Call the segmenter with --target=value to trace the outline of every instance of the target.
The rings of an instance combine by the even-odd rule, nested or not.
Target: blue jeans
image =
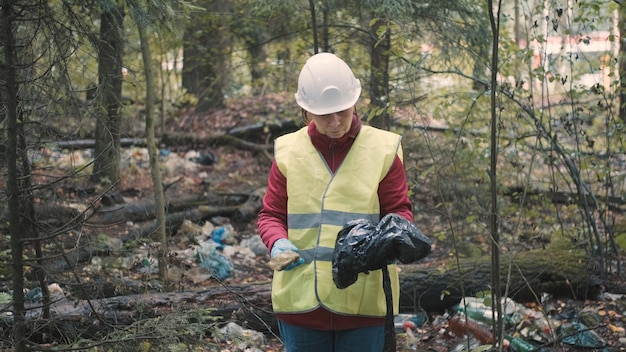
[[[286,352],[383,352],[385,336],[384,326],[369,327],[335,331],[328,331],[311,329],[295,326],[278,320],[281,336]]]

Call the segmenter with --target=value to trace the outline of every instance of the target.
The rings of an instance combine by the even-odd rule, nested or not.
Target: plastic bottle
[[[457,308],[457,311],[465,313],[469,317],[478,321],[490,324],[493,321],[494,313],[491,306],[484,305],[485,299],[470,297],[464,297],[459,304]],[[506,321],[516,310],[516,304],[510,298],[502,298],[502,308],[504,315]]]
[[[530,352],[535,350],[536,348],[534,345],[521,338],[508,335],[505,335],[505,339],[509,341],[509,346],[513,348],[515,351],[520,352]]]
[[[465,319],[462,315],[456,315],[449,320],[448,325],[450,329],[456,336],[471,335],[475,337],[482,344],[493,344],[494,340],[493,334],[489,330],[488,328],[476,321],[470,318]]]
[[[424,313],[419,313],[415,314],[399,314],[394,316],[394,325],[396,332],[402,332],[406,329],[405,323],[409,322],[413,324],[413,328],[417,328],[423,326],[427,319],[427,315]]]

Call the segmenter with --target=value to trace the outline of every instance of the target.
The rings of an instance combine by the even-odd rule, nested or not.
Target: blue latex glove
[[[294,252],[298,252],[298,248],[290,241],[287,239],[283,238],[278,240],[273,244],[270,254],[272,258],[280,254],[285,251],[289,250]],[[284,270],[288,271],[298,266],[299,265],[304,264],[304,259],[300,258],[299,260],[287,266]]]

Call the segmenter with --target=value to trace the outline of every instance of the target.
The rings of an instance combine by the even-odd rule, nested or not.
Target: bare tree
[[[155,121],[154,110],[155,92],[156,88],[153,71],[152,52],[150,45],[150,39],[148,32],[148,27],[156,27],[155,19],[161,17],[160,19],[167,25],[174,21],[171,17],[155,15],[153,14],[173,14],[167,2],[152,2],[152,4],[146,2],[132,9],[133,16],[137,25],[141,48],[145,79],[146,100],[145,103],[146,134],[150,168],[153,185],[152,186],[154,194],[156,218],[154,233],[159,245],[157,250],[157,254],[159,266],[159,275],[162,280],[166,281],[168,272],[167,251],[167,240],[165,218],[165,198],[161,172],[158,157],[158,153],[157,142],[155,136]]]
[[[492,303],[493,310],[496,314],[493,322],[495,334],[498,338],[494,340],[494,348],[496,344],[502,345],[502,332],[504,326],[501,301],[502,293],[500,269],[501,265],[500,260],[500,241],[498,193],[498,186],[497,171],[499,147],[498,136],[498,129],[500,116],[498,110],[498,96],[495,89],[492,88],[490,94],[490,110],[491,120],[490,143],[490,166],[489,170],[490,182],[490,200],[489,227],[491,242],[491,267],[492,273],[491,277],[492,293],[493,298]],[[490,87],[496,87],[498,81],[499,53],[499,45],[501,0],[496,1],[488,0],[488,8],[492,38]]]
[[[20,75],[18,67],[22,64],[18,61],[19,50],[18,40],[16,36],[19,15],[24,9],[19,7],[14,1],[5,0],[0,7],[2,31],[0,35],[0,42],[5,50],[1,68],[3,85],[0,89],[0,96],[2,121],[6,121],[7,143],[6,155],[7,167],[7,189],[8,207],[11,236],[11,243],[13,291],[13,312],[14,322],[13,345],[17,352],[26,351],[27,331],[23,291],[24,265],[23,257],[24,241],[33,231],[31,220],[32,216],[32,200],[29,195],[30,183],[30,169],[26,156],[26,151],[24,129],[24,116],[20,113],[19,80]]]
[[[97,120],[95,135],[95,144],[92,180],[100,182],[114,183],[119,180],[121,107],[122,89],[122,60],[124,36],[123,31],[124,5],[121,1],[116,3],[112,0],[106,2],[102,8],[100,28],[100,36],[98,48],[98,74],[99,78]]]
[[[619,17],[618,21],[620,42],[619,57],[619,79],[620,83],[619,100],[619,116],[622,122],[626,123],[626,1],[622,0],[620,1],[616,0],[619,6],[618,13],[619,11]]]
[[[370,124],[379,128],[390,129],[390,115],[389,111],[390,101],[390,88],[389,65],[391,45],[391,31],[389,27],[389,22],[381,18],[373,18],[371,28],[371,41],[370,56],[371,64],[369,92],[371,103],[370,109],[373,113],[371,115]]]
[[[228,70],[230,65],[231,47],[231,42],[229,25],[232,5],[229,0],[221,0],[213,1],[203,0],[198,2],[198,6],[206,10],[193,12],[183,37],[184,64],[182,78],[182,86],[199,100],[195,108],[200,112],[223,106],[228,82]]]
[[[234,3],[236,13],[244,15],[240,16],[234,16],[231,27],[233,36],[243,42],[244,48],[247,52],[246,61],[250,74],[250,82],[253,95],[258,95],[263,93],[266,87],[265,76],[266,72],[266,61],[269,55],[268,48],[268,43],[270,40],[270,34],[268,29],[260,18],[251,15],[251,10],[240,1]]]

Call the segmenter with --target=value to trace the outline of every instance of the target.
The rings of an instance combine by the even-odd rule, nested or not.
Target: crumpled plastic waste
[[[217,245],[218,249],[222,249],[228,245],[232,245],[236,242],[234,236],[234,231],[231,225],[226,225],[215,228],[211,230],[210,235],[213,240]]]
[[[583,324],[578,322],[569,322],[561,325],[559,331],[562,343],[584,348],[601,348],[607,345],[606,341],[594,331]]]
[[[415,330],[416,329],[423,326],[423,325],[428,319],[428,315],[423,311],[413,314],[399,314],[394,316],[394,326],[396,333],[397,333],[411,329]]]
[[[41,287],[37,286],[27,291],[24,296],[24,301],[27,303],[41,303],[43,298],[43,291]],[[48,285],[48,292],[51,298],[55,299],[59,299],[59,298],[64,296],[64,292],[62,288],[56,283],[52,283]]]
[[[218,246],[219,249],[222,249],[224,246],[223,240],[226,236],[228,233],[227,234],[227,229],[224,227],[220,227],[213,229],[211,232],[211,236],[214,241]]]
[[[338,234],[333,254],[332,265],[333,280],[336,286],[341,289],[346,288],[356,282],[359,273],[368,273],[369,271],[381,269],[390,262],[397,260],[404,264],[412,263],[423,258],[429,254],[431,250],[432,241],[427,237],[411,222],[396,214],[387,214],[377,225],[365,219],[359,219],[348,222]]]
[[[195,162],[202,165],[212,165],[216,163],[218,159],[217,156],[210,151],[203,150],[203,151],[198,152],[198,153],[195,159]]]
[[[260,332],[250,329],[246,329],[239,325],[233,322],[229,322],[223,327],[219,329],[222,341],[228,341],[232,346],[236,347],[235,351],[262,351],[259,349],[265,342],[265,336]]]
[[[232,265],[230,261],[213,246],[205,246],[198,249],[197,253],[199,264],[199,266],[209,271],[213,277],[219,280],[223,280],[231,276],[232,272]]]

